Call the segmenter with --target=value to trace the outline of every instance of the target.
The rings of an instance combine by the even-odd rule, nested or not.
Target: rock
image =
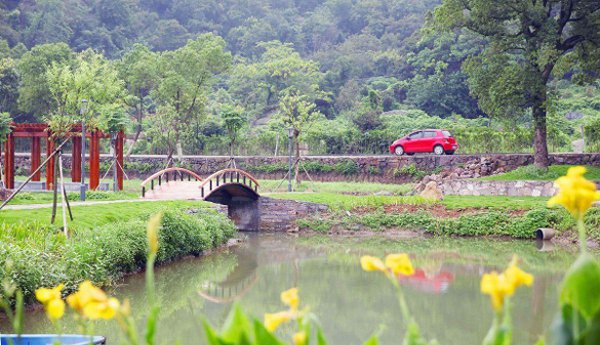
[[[419,195],[427,199],[438,200],[443,200],[443,193],[439,187],[438,186],[436,182],[432,181],[428,183],[427,183],[424,190]]]
[[[393,193],[388,191],[380,191],[372,194],[375,196],[393,196]]]

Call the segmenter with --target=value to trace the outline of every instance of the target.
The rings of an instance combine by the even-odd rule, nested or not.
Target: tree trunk
[[[300,161],[300,149],[298,137],[299,137],[299,132],[298,130],[294,130],[295,151],[295,157],[296,155],[295,163],[296,161],[295,168],[295,176],[296,186],[299,187],[301,182],[300,177],[299,171]]]
[[[547,96],[545,84],[544,87],[541,87],[534,99],[532,110],[534,123],[534,163],[537,168],[546,168],[549,166],[549,162],[547,140],[547,111],[546,104]]]

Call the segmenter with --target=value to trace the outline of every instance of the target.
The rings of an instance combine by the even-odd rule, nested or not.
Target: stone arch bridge
[[[315,212],[327,210],[326,206],[289,200],[279,200],[263,197],[259,193],[260,182],[249,173],[243,170],[231,168],[220,170],[205,178],[190,170],[183,168],[173,167],[156,172],[141,183],[142,198],[146,199],[167,200],[202,200],[226,206],[228,215],[240,230],[252,231],[263,230],[282,231],[294,229],[296,218],[309,215]]]

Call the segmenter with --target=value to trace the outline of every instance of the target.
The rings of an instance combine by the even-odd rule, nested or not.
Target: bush
[[[0,268],[0,281],[7,279],[23,290],[26,300],[32,301],[34,290],[42,286],[53,286],[64,282],[68,290],[74,290],[81,281],[88,279],[98,284],[109,285],[127,273],[142,269],[145,264],[147,251],[146,230],[146,217],[125,222],[115,223],[94,229],[84,229],[75,233],[68,239],[51,228],[45,228],[35,224],[21,225],[2,225],[0,239]],[[223,243],[235,233],[235,227],[226,217],[213,211],[191,214],[183,210],[171,210],[164,211],[159,237],[160,248],[157,261],[163,263],[188,255],[198,255],[207,250]]]

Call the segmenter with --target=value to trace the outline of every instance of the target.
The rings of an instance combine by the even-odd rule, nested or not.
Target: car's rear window
[[[442,131],[443,136],[447,138],[450,137],[452,137],[452,134],[448,131]]]

